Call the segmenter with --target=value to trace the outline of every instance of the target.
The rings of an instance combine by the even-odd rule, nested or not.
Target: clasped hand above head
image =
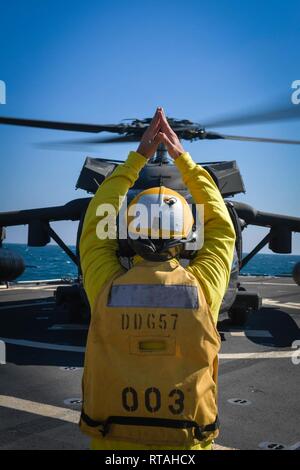
[[[138,153],[142,155],[147,159],[151,158],[155,153],[159,144],[163,143],[166,147],[170,156],[175,159],[181,155],[184,151],[179,139],[175,132],[171,128],[166,118],[164,111],[161,107],[158,107],[151,122],[149,126],[143,135],[141,141],[137,150]]]

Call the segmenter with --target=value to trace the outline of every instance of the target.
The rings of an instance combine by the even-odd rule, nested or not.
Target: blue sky
[[[289,101],[292,81],[300,79],[299,58],[300,34],[300,4],[296,1],[235,1],[168,0],[145,2],[130,0],[89,0],[83,1],[31,0],[0,1],[0,79],[7,83],[7,104],[0,106],[0,115],[96,123],[114,123],[126,118],[151,116],[159,104],[169,116],[200,121],[229,112],[252,109],[280,97]],[[63,204],[74,198],[87,196],[82,190],[75,191],[75,183],[86,155],[123,159],[134,146],[128,144],[92,146],[85,149],[66,151],[42,150],[31,145],[40,142],[83,136],[73,133],[2,126],[0,130],[0,155],[1,161],[0,210],[4,211]],[[248,193],[234,198],[248,203],[261,210],[299,216],[300,186],[300,147],[295,146],[216,141],[183,143],[196,161],[237,160]],[[300,139],[300,121],[293,123],[243,126],[223,129],[229,134],[255,135]],[[76,224],[68,222],[53,225],[68,243],[75,243]],[[251,227],[245,235],[245,250],[249,250],[267,231]],[[27,232],[26,227],[8,228],[7,242],[26,242]],[[300,254],[300,234],[294,238],[293,252]]]

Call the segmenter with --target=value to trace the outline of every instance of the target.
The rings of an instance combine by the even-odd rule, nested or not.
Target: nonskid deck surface
[[[87,449],[89,445],[88,439],[81,434],[77,425],[81,403],[81,380],[87,329],[87,325],[65,323],[55,309],[54,296],[55,284],[27,284],[0,289],[0,339],[5,342],[6,356],[6,365],[0,365],[0,449]],[[227,320],[220,321],[218,326],[222,339],[219,375],[219,399],[221,432],[215,446],[240,449],[260,449],[278,446],[283,449],[300,447],[299,417],[300,413],[299,391],[300,375],[300,289],[291,278],[241,277],[241,284],[248,290],[258,290],[264,299],[262,309],[251,316],[244,328],[233,328]]]

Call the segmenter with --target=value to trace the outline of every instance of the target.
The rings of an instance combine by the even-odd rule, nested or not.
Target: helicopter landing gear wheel
[[[84,291],[82,285],[78,283],[74,283],[73,285],[61,286],[58,287],[55,295],[56,303],[57,323],[89,323],[90,314],[88,302]]]
[[[239,326],[244,326],[247,322],[252,312],[259,310],[262,306],[262,301],[261,297],[258,293],[245,291],[247,290],[241,286],[239,286],[235,301],[232,306],[228,312],[228,316],[231,321],[232,325]]]
[[[237,307],[235,308],[231,308],[229,312],[228,311],[228,316],[230,320],[232,325],[237,326],[244,326],[247,322],[252,311],[252,309],[246,309],[241,307]]]

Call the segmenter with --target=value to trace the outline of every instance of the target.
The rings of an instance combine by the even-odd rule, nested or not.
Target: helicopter
[[[261,307],[263,301],[257,292],[250,292],[240,285],[239,272],[266,244],[273,253],[292,253],[292,232],[300,232],[300,218],[291,216],[262,212],[245,203],[230,199],[238,194],[245,193],[245,186],[237,162],[233,161],[199,162],[209,173],[218,187],[224,199],[236,232],[236,243],[229,284],[220,309],[220,315],[227,315],[234,325],[244,325],[251,313]],[[0,282],[8,282],[17,278],[26,268],[21,256],[9,250],[1,248],[5,235],[5,226],[28,225],[28,246],[45,246],[53,239],[78,267],[78,278],[71,286],[58,286],[56,292],[56,304],[68,310],[70,315],[70,321],[89,318],[89,309],[82,283],[80,266],[79,243],[85,212],[92,197],[71,200],[62,206],[4,212],[0,213]],[[293,140],[223,134],[209,129],[214,128],[268,122],[300,119],[300,106],[283,106],[258,112],[237,114],[207,121],[205,125],[185,119],[167,118],[170,125],[180,140],[213,140],[217,139],[241,141],[299,145],[300,141]],[[88,124],[5,117],[0,117],[0,125],[8,125],[98,134],[102,132],[117,134],[119,136],[90,138],[67,141],[67,144],[91,144],[138,142],[151,122],[151,118],[126,120],[118,124]],[[192,198],[184,184],[176,167],[168,155],[166,147],[161,143],[155,154],[147,163],[141,172],[138,179],[128,194],[128,203],[139,192],[150,187],[165,186],[177,191],[184,196],[189,203],[193,204]],[[112,159],[86,157],[75,187],[94,195],[99,186],[115,169],[122,162]],[[79,221],[75,253],[68,247],[51,226],[49,222],[62,220]],[[268,233],[247,255],[243,257],[243,231],[250,225],[269,228]],[[119,240],[118,254],[124,266],[130,267],[130,260],[133,255],[126,240]]]

